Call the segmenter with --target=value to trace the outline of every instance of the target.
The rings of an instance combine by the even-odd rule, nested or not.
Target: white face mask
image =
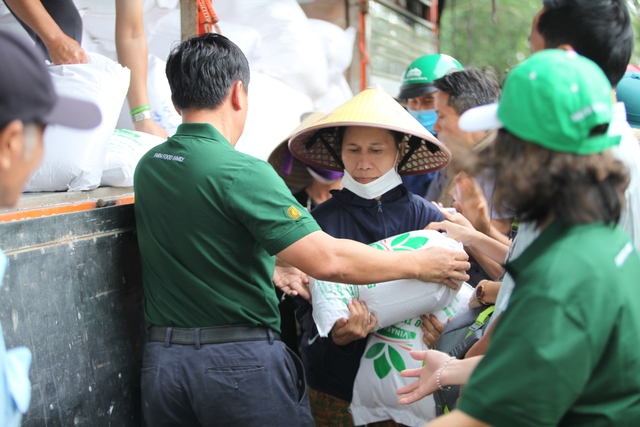
[[[355,194],[365,199],[374,199],[384,194],[388,191],[402,184],[401,176],[397,173],[397,163],[396,166],[390,169],[389,171],[379,178],[367,184],[358,183],[345,169],[342,182],[343,187],[346,188]]]

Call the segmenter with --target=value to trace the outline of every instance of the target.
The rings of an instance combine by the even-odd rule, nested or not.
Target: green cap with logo
[[[504,128],[519,138],[539,145],[554,151],[581,154],[591,154],[601,152],[619,144],[621,136],[613,133],[611,123],[613,112],[612,88],[603,71],[592,61],[574,52],[556,49],[540,51],[514,68],[507,76],[499,103],[477,107],[464,112],[459,121],[460,130],[471,132],[500,128]],[[607,125],[604,132],[595,129],[602,125]]]
[[[455,59],[449,55],[441,54],[431,54],[419,58],[414,61],[408,66],[403,75],[400,91],[397,98],[402,99],[406,99],[418,97],[438,90],[433,85],[434,81],[444,76],[452,69],[463,69],[462,65]]]

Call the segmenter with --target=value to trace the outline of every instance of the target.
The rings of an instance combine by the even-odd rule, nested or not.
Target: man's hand
[[[426,249],[412,252],[413,256],[417,257],[417,263],[423,267],[421,272],[417,278],[422,281],[440,283],[445,285],[453,289],[458,290],[460,286],[455,281],[465,282],[469,280],[469,276],[465,272],[470,269],[470,264],[466,253],[443,248],[430,247]]]
[[[346,345],[358,339],[365,338],[375,327],[377,323],[377,319],[373,314],[369,314],[368,308],[364,302],[360,302],[355,298],[348,305],[350,314],[348,319],[342,318],[336,322],[332,329],[332,338],[335,344],[342,346]]]
[[[445,325],[439,321],[435,315],[431,314],[432,315],[424,315],[420,316],[422,323],[420,326],[420,328],[423,333],[423,337],[422,339],[426,346],[430,349],[434,348],[444,329]]]
[[[396,392],[400,396],[397,401],[401,404],[411,404],[437,391],[436,376],[437,372],[451,356],[445,353],[434,350],[426,351],[411,351],[410,354],[413,359],[424,361],[424,367],[405,370],[400,373],[402,377],[417,378],[416,381],[406,386],[398,388]]]
[[[83,64],[88,62],[87,55],[80,45],[73,39],[63,34],[62,33],[59,37],[48,42],[46,46],[52,61],[55,65],[66,64]]]
[[[278,287],[284,294],[294,296],[298,295],[307,300],[311,300],[311,295],[307,285],[309,282],[309,278],[306,274],[294,267],[278,259],[274,270],[273,281],[276,287]]]

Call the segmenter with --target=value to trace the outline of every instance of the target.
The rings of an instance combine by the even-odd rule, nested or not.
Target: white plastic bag
[[[133,177],[137,164],[142,156],[150,149],[164,142],[165,139],[146,133],[120,129],[116,129],[113,134],[109,142],[105,166],[102,175],[101,186],[125,187],[129,187],[133,186]]]
[[[370,334],[365,351],[362,357],[354,385],[353,394],[350,410],[353,416],[355,425],[362,425],[391,419],[406,426],[421,426],[436,416],[434,396],[428,396],[410,405],[402,405],[397,402],[396,390],[415,381],[415,378],[405,378],[400,376],[400,370],[422,367],[422,362],[412,359],[409,352],[413,350],[428,350],[422,339],[423,334],[420,328],[422,321],[418,316]],[[446,323],[447,319],[468,310],[468,301],[474,291],[472,287],[464,283],[453,302],[445,308],[434,313],[442,323]]]
[[[243,133],[236,146],[236,150],[266,161],[269,155],[277,145],[281,143],[300,122],[300,118],[302,114],[313,110],[313,104],[310,98],[303,93],[270,76],[252,71],[248,90],[249,104],[248,114]]]
[[[314,99],[325,93],[328,86],[327,63],[321,39],[312,29],[304,12],[296,0],[216,0],[214,7],[217,13],[223,20],[253,28],[260,33],[262,40],[260,46],[260,56],[251,62],[252,71],[264,73],[281,81]]]
[[[390,326],[409,318],[437,312],[452,302],[456,294],[455,290],[438,283],[428,283],[415,280],[405,279],[375,284],[358,286],[315,280],[310,281],[313,305],[313,317],[321,337],[326,337],[338,319],[350,317],[347,305],[354,297],[366,303],[368,308],[378,319],[377,329]],[[418,230],[391,237],[372,244],[372,246],[382,250],[419,250],[431,247],[441,247],[464,252],[462,244],[434,230]]]
[[[108,142],[114,129],[129,86],[129,70],[103,56],[93,53],[88,53],[89,64],[56,65],[49,68],[55,89],[58,94],[93,102],[101,110],[102,122],[96,128],[88,130],[78,130],[56,125],[47,126],[44,136],[44,156],[42,162],[25,186],[26,192],[43,191],[77,191],[94,189],[99,186],[106,156]]]

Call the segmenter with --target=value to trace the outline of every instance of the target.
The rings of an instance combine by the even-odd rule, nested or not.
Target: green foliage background
[[[440,51],[455,57],[464,65],[477,67],[492,66],[501,78],[505,72],[530,55],[528,40],[533,17],[542,6],[542,0],[495,0],[495,13],[492,7],[492,0],[447,0],[441,17],[439,38],[440,42]],[[629,4],[633,22],[635,37],[635,50],[632,60],[633,64],[640,64],[640,0],[629,0]]]

